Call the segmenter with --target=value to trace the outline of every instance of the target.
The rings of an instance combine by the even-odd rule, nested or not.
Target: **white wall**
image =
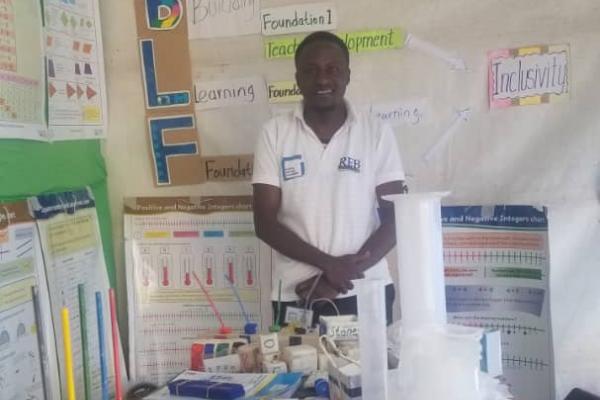
[[[456,204],[543,204],[550,207],[552,313],[553,317],[558,399],[562,399],[576,385],[600,394],[600,296],[596,295],[600,277],[600,118],[598,114],[600,84],[596,79],[600,66],[600,2],[596,0],[378,0],[364,1],[336,0],[340,30],[346,31],[399,26],[444,48],[456,51],[467,63],[469,72],[452,71],[442,62],[407,49],[353,56],[349,97],[357,102],[388,101],[427,97],[431,106],[431,123],[423,128],[398,130],[398,136],[412,191],[450,189],[453,194],[449,202]],[[133,6],[121,0],[101,0],[106,60],[110,119],[109,135],[105,148],[108,170],[120,295],[124,300],[122,216],[122,197],[140,196],[244,194],[251,192],[249,183],[214,184],[154,189],[144,118],[144,105]],[[538,44],[571,44],[571,97],[569,102],[490,111],[487,105],[486,51],[493,49]],[[235,38],[197,41],[190,42],[194,78],[240,77],[263,74],[267,80],[293,79],[292,61],[264,61],[260,35]],[[198,117],[202,148],[209,154],[249,152],[261,122],[268,117],[268,110],[264,105],[213,112]],[[438,156],[427,164],[420,158],[452,120],[454,109],[472,108],[471,118]],[[262,1],[263,7],[298,3],[303,1]]]

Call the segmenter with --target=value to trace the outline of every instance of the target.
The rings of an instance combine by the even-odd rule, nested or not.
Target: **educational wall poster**
[[[189,39],[204,39],[222,37],[230,37],[260,33],[260,0],[175,0],[182,3],[187,1],[187,7],[189,11],[187,15],[189,30]],[[175,2],[173,0],[167,2]]]
[[[254,231],[251,196],[218,197],[206,197],[138,198],[126,199],[124,227],[125,231],[127,288],[129,312],[129,329],[130,373],[133,380],[162,384],[190,366],[191,343],[203,335],[215,335],[222,323],[238,333],[248,320],[266,328],[269,302],[261,305],[261,300],[270,290],[270,263],[270,250],[261,247]],[[236,298],[236,291],[243,304],[243,310]],[[218,315],[209,304],[213,301]]]
[[[101,138],[106,136],[107,108],[103,51],[98,0],[79,0],[75,1],[53,0],[44,0],[46,67],[47,76],[49,131],[51,139],[58,140]]]
[[[337,26],[337,12],[334,4],[330,2],[298,4],[286,6],[262,9],[260,13],[261,33],[266,36],[288,34],[326,30],[334,30]]]
[[[568,99],[570,81],[569,70],[569,45],[545,45],[543,46],[532,46],[510,49],[499,49],[488,53],[488,72],[489,100],[490,108],[504,108],[512,106],[544,104]]]
[[[548,228],[546,209],[529,206],[511,206],[465,207],[442,207],[442,214],[448,322],[452,323],[501,331],[503,376],[516,398],[524,400],[541,400],[554,399],[554,365],[550,314]]]
[[[155,186],[161,186],[197,184],[206,181],[201,172],[200,149],[192,100],[192,84],[185,0],[140,0],[134,2],[136,18],[146,109],[146,120],[149,139],[149,148],[154,168]]]
[[[46,132],[45,110],[44,57],[42,43],[42,26],[41,9],[39,0],[0,0],[0,138],[11,138],[45,140]]]
[[[107,363],[109,387],[114,388],[114,366],[112,354],[113,345],[110,333],[108,293],[109,284],[93,195],[88,188],[77,191],[37,196],[29,199],[29,207],[37,221],[46,268],[47,281],[56,338],[55,342],[61,381],[62,392],[66,394],[65,361],[63,339],[63,331],[60,317],[63,306],[69,308],[71,340],[75,386],[77,398],[83,398],[86,386],[94,399],[102,398],[101,364],[97,317],[96,292],[100,292],[102,297],[104,321],[104,341],[107,345],[104,357]],[[85,309],[80,311],[79,284],[83,284]],[[82,338],[81,315],[87,316],[84,330],[86,336]],[[83,355],[83,343],[87,340],[87,359]],[[91,373],[84,379],[84,368]]]
[[[395,102],[375,103],[371,104],[367,107],[367,111],[375,117],[388,124],[394,127],[415,127],[425,125],[431,117],[430,105],[427,99],[417,99],[415,100],[399,101]]]
[[[51,346],[45,345],[54,343],[47,288],[46,288],[44,270],[35,223],[29,214],[26,201],[0,205],[0,391],[2,399],[12,400],[23,399],[41,399],[60,396],[55,355]],[[37,301],[34,301],[32,286],[38,288]]]
[[[199,111],[232,106],[257,104],[258,103],[266,103],[267,97],[265,86],[265,80],[261,77],[257,76],[253,77],[210,81],[196,80],[194,84],[194,92],[195,108]]]
[[[401,28],[387,28],[374,30],[350,32],[344,33],[336,33],[346,44],[350,53],[356,54],[365,52],[374,51],[397,49],[404,47],[406,40],[406,31]],[[264,40],[264,50],[266,59],[272,59],[293,58],[297,47],[305,36],[288,36],[281,38],[269,38]]]

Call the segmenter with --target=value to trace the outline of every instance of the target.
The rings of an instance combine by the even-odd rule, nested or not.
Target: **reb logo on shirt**
[[[360,173],[361,166],[361,162],[360,160],[349,157],[341,157],[339,162],[338,169],[339,170],[349,170],[355,172]]]

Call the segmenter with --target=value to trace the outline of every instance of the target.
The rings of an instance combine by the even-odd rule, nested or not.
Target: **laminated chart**
[[[548,225],[545,209],[526,206],[454,207],[442,207],[446,296],[448,322],[463,325],[501,331],[503,369],[505,378],[516,398],[532,400],[546,400],[554,397],[554,372],[549,301],[549,270]]]
[[[105,136],[106,110],[105,85],[102,44],[98,4],[97,0],[44,0],[45,34],[46,67],[48,82],[49,127],[51,136],[55,139],[97,138]]]
[[[42,39],[42,28],[40,4],[38,0],[0,0],[0,129],[0,137],[11,138],[43,139],[46,133],[44,112],[45,104],[44,71]]]
[[[0,391],[2,399],[41,399],[50,394],[58,396],[58,379],[56,363],[49,363],[56,358],[46,352],[50,349],[41,343],[53,343],[54,339],[52,332],[48,296],[38,238],[34,221],[29,215],[26,201],[0,205]],[[37,296],[39,301],[35,305],[32,290],[32,285],[38,288]]]
[[[97,312],[95,293],[100,292],[102,297],[104,320],[104,335],[106,347],[112,351],[106,351],[105,358],[108,369],[109,388],[114,388],[114,373],[112,352],[113,346],[110,331],[108,297],[109,285],[94,198],[90,190],[86,188],[78,191],[42,195],[28,199],[30,208],[36,218],[41,241],[53,320],[62,391],[66,393],[65,361],[63,339],[63,332],[60,319],[61,309],[66,306],[69,310],[76,398],[83,398],[86,384],[92,399],[102,398],[102,385],[100,347],[100,338],[98,334]],[[78,287],[81,283],[85,290],[85,310],[81,310]],[[86,332],[88,356],[84,356],[82,331]],[[86,318],[81,318],[81,311],[85,311]],[[84,374],[85,370],[91,371],[87,378]],[[85,329],[80,328],[85,320]]]
[[[270,287],[269,269],[260,269],[261,261],[270,260],[270,254],[262,254],[254,229],[251,196],[216,197],[142,198],[126,199],[125,223],[127,290],[129,296],[130,368],[132,379],[162,384],[190,366],[191,343],[202,335],[218,333],[220,322],[210,306],[205,290],[213,301],[225,324],[240,332],[247,321],[232,289],[232,284],[238,292],[250,320],[266,326],[266,310],[261,304],[261,298],[269,292],[260,289]]]

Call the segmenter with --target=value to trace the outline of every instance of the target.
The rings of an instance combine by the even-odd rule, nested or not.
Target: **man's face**
[[[334,109],[343,102],[346,87],[349,82],[350,71],[344,53],[337,45],[327,42],[314,42],[305,47],[297,60],[296,71],[296,81],[304,99],[305,107],[324,111]]]

